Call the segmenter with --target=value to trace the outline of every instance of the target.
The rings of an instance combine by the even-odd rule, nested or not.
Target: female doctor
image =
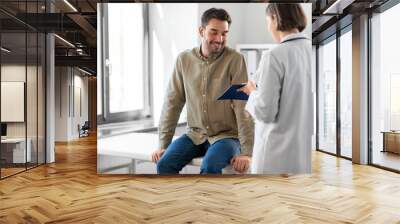
[[[270,3],[266,9],[267,28],[279,45],[263,55],[253,81],[249,81],[244,87],[239,90],[248,94],[249,98],[245,109],[251,114],[255,121],[255,135],[251,169],[253,174],[298,174],[311,172],[311,145],[313,126],[313,100],[311,86],[311,40],[301,33],[306,26],[306,16],[299,4],[282,4]]]

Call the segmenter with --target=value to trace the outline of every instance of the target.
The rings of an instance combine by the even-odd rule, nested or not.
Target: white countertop
[[[100,155],[116,156],[129,158],[148,161],[151,161],[151,155],[154,151],[158,149],[158,134],[146,133],[128,133],[124,134],[115,136],[100,138],[97,143],[97,153]],[[201,165],[202,158],[196,158],[189,164],[199,166]]]

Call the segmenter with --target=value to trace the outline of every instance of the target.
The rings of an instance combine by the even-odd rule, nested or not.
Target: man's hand
[[[163,154],[164,154],[165,150],[166,149],[161,149],[154,151],[152,154],[152,162],[157,163],[160,159]]]
[[[250,165],[251,159],[249,156],[236,156],[231,159],[231,164],[236,171],[240,173],[244,173],[248,169]]]

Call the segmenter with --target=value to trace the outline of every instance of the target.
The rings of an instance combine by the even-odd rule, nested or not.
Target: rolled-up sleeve
[[[159,125],[159,147],[165,149],[170,144],[174,134],[180,114],[184,105],[185,105],[186,100],[184,88],[184,84],[182,74],[182,68],[180,58],[178,56],[175,66],[174,70],[168,84],[167,92],[165,98],[163,106],[160,120]]]
[[[269,123],[274,122],[279,112],[279,104],[284,72],[275,57],[269,52],[264,54],[262,59],[263,61],[260,65],[257,72],[259,75],[258,79],[257,88],[250,95],[247,103],[245,108],[252,116],[256,120],[261,121],[265,123]]]
[[[238,127],[238,135],[241,146],[241,155],[252,156],[253,143],[254,139],[254,124],[249,114],[244,110],[246,103],[241,100],[232,100],[233,107]],[[246,64],[243,56],[240,54],[234,62],[234,66],[232,80],[232,84],[246,83],[248,79]]]

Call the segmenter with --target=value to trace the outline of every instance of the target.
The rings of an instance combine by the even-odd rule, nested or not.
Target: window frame
[[[5,175],[3,171],[4,167],[0,166],[0,180],[8,178],[35,168],[45,164],[47,164],[48,143],[47,138],[47,127],[48,123],[47,118],[47,83],[48,85],[47,78],[48,70],[47,66],[48,48],[48,33],[42,31],[27,24],[15,17],[12,13],[2,9],[1,13],[7,16],[8,18],[21,24],[22,29],[16,30],[0,30],[0,46],[4,45],[2,36],[8,34],[19,34],[24,35],[24,55],[20,58],[24,58],[24,64],[16,64],[24,67],[25,76],[24,85],[24,122],[18,122],[23,124],[24,135],[20,137],[24,140],[24,150],[25,154],[24,159],[25,161],[23,166],[17,167],[22,169]],[[28,124],[35,135],[30,136],[32,145],[35,138],[36,141],[36,149],[31,146],[31,156],[32,161],[28,162]],[[28,85],[33,83],[28,78],[28,66],[33,66],[35,70],[31,73],[36,79],[36,83],[30,86],[37,89],[28,95]],[[28,96],[31,96],[36,97],[35,109],[28,111]],[[41,94],[42,105],[39,104],[39,73],[42,79],[43,91]],[[0,57],[0,83],[2,80],[2,67],[6,64],[1,52]],[[37,9],[33,13],[39,12],[39,2],[45,2],[41,1],[32,2]],[[29,13],[27,8],[27,4],[25,4],[23,9],[22,15]],[[32,49],[35,58],[32,60],[32,54],[28,55],[28,48]],[[42,143],[41,148],[39,148],[39,134],[42,134]],[[42,117],[39,117],[39,106],[40,106],[43,111]],[[37,38],[31,43],[29,42],[30,36]],[[39,133],[39,121],[43,128],[41,133]],[[28,112],[37,112],[31,117],[27,115],[32,115]],[[2,151],[2,145],[0,145],[0,158]],[[42,66],[42,70],[39,72],[39,66]],[[48,11],[47,4],[44,12]],[[33,153],[37,153],[35,157],[32,157]],[[32,121],[31,118],[37,119]],[[16,81],[8,81],[12,83]],[[0,110],[2,109],[0,104]]]
[[[373,129],[372,124],[373,116],[372,109],[373,105],[372,98],[373,91],[372,84],[373,73],[372,62],[373,55],[372,46],[373,39],[372,30],[373,30],[372,25],[372,21],[374,17],[374,14],[381,14],[395,6],[399,4],[399,0],[389,0],[373,10],[368,12],[368,30],[367,34],[368,42],[368,69],[367,67],[368,75],[368,106],[367,104],[368,109],[367,114],[368,112],[368,131],[367,129],[368,135],[368,165],[379,168],[385,170],[397,173],[400,173],[400,170],[399,170],[375,163],[374,164],[373,155],[374,146],[373,135]]]
[[[99,18],[101,18],[99,26],[100,34],[99,36],[102,47],[98,50],[100,54],[100,71],[99,76],[102,89],[101,94],[101,103],[102,113],[98,114],[97,117],[98,124],[103,124],[136,120],[152,118],[151,86],[149,50],[149,7],[147,3],[143,3],[143,20],[144,26],[143,39],[144,43],[143,48],[143,68],[144,72],[143,77],[143,99],[144,105],[143,109],[112,113],[110,111],[110,91],[109,68],[105,62],[108,60],[109,56],[108,45],[109,41],[108,36],[108,4],[120,4],[118,3],[104,3],[99,5]]]
[[[319,41],[316,45],[316,151],[317,151],[349,160],[352,160],[352,158],[342,155],[341,150],[341,123],[340,112],[341,114],[340,105],[341,101],[340,100],[341,91],[340,88],[341,82],[340,75],[341,77],[340,54],[340,41],[341,36],[348,32],[352,32],[352,21],[348,24],[331,35]],[[319,88],[320,83],[319,76],[319,49],[320,45],[324,45],[332,41],[336,41],[336,102],[336,153],[329,152],[319,147],[319,121],[320,123],[319,112],[320,107],[319,96],[320,95]]]
[[[350,157],[346,156],[342,154],[342,138],[341,140],[342,134],[341,135],[342,129],[342,125],[341,112],[342,114],[341,105],[341,101],[342,99],[341,94],[343,93],[341,88],[342,82],[343,82],[341,78],[342,76],[342,66],[341,61],[342,63],[341,56],[342,52],[341,51],[341,37],[347,33],[352,31],[352,23],[351,23],[339,31],[340,34],[338,38],[339,44],[337,52],[338,56],[337,55],[338,61],[338,62],[337,66],[339,75],[338,86],[338,94],[339,98],[337,102],[340,104],[338,108],[337,107],[338,119],[337,119],[339,131],[336,133],[341,136],[339,136],[339,140],[338,144],[340,144],[337,151],[341,158],[346,158],[344,159],[352,160],[352,156]]]

